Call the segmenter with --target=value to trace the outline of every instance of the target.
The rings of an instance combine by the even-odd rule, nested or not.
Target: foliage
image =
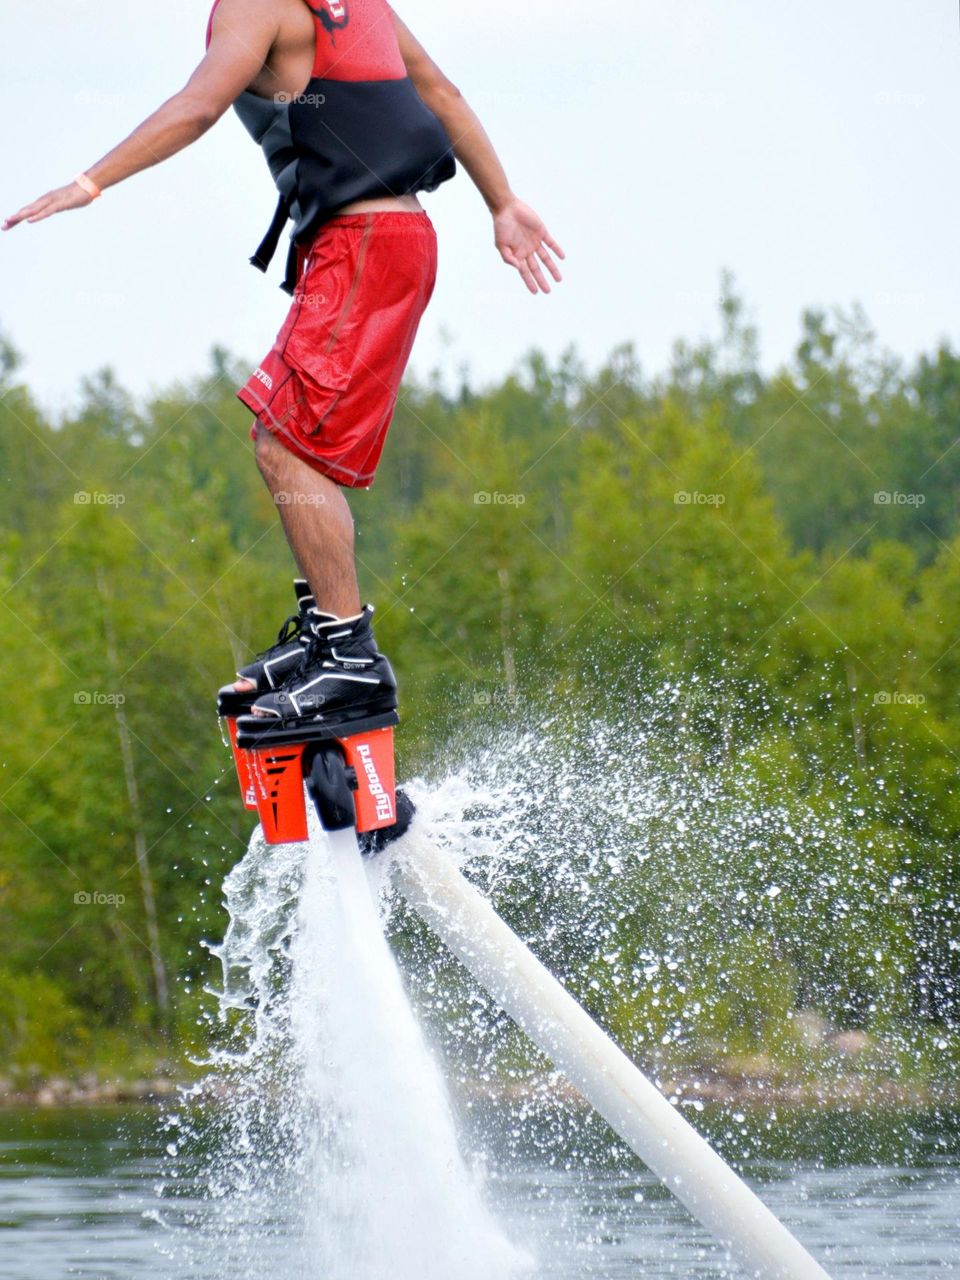
[[[757,368],[756,337],[726,280],[719,341],[678,348],[665,376],[646,380],[629,346],[591,375],[571,352],[554,365],[535,352],[497,387],[447,389],[441,379],[405,387],[376,489],[353,499],[364,592],[378,602],[378,637],[402,675],[406,713],[401,768],[427,765],[455,732],[508,717],[518,699],[560,709],[557,733],[630,696],[635,681],[679,691],[662,716],[663,753],[720,780],[713,819],[748,785],[757,811],[780,815],[761,838],[783,894],[763,917],[739,909],[737,893],[762,894],[748,840],[723,869],[710,863],[706,827],[694,828],[667,868],[621,885],[619,943],[641,978],[624,990],[578,975],[593,1010],[633,1044],[691,1037],[738,1055],[796,1048],[786,1027],[796,1007],[816,1007],[838,1027],[910,1025],[925,1045],[952,1042],[960,1010],[957,930],[960,722],[954,694],[960,678],[960,356],[945,344],[907,369],[879,351],[863,316],[805,315],[794,360],[768,377]],[[137,406],[108,369],[86,381],[78,411],[51,423],[19,380],[16,352],[0,340],[0,668],[6,693],[6,730],[0,752],[0,923],[5,943],[0,1005],[0,1051],[10,1064],[52,1067],[82,1060],[99,1034],[196,1041],[197,994],[209,967],[199,940],[222,932],[218,883],[243,850],[248,826],[212,716],[212,692],[288,613],[290,558],[249,453],[247,416],[231,394],[239,369],[218,349],[209,374]],[[694,904],[724,937],[710,955],[665,936],[663,922]],[[799,861],[789,822],[802,812],[806,830],[824,830]]]

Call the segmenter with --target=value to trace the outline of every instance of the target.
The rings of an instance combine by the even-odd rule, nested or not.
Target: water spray
[[[548,971],[432,839],[426,821],[416,818],[410,800],[395,787],[392,726],[395,721],[328,727],[318,724],[312,733],[277,735],[250,716],[228,726],[245,805],[258,811],[265,840],[272,845],[306,840],[309,834],[308,807],[314,808],[337,860],[353,863],[391,846],[397,887],[426,924],[675,1196],[734,1255],[750,1275],[766,1280],[829,1280],[824,1269]]]
[[[398,848],[396,882],[409,903],[498,1003],[687,1209],[737,1257],[750,1275],[772,1280],[826,1280],[827,1273],[775,1216],[590,1017],[495,912],[488,902],[432,841],[416,820]]]

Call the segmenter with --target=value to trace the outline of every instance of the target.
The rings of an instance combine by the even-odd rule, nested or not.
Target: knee
[[[275,452],[277,444],[270,432],[258,422],[256,427],[255,444],[255,459],[262,476],[266,479],[272,474],[274,468],[271,464],[271,460],[275,458]]]

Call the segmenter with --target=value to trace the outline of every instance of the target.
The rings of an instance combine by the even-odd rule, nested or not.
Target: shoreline
[[[42,1110],[63,1107],[88,1107],[139,1104],[160,1105],[175,1098],[180,1088],[190,1085],[187,1080],[161,1076],[128,1080],[94,1078],[89,1074],[77,1080],[59,1076],[47,1079],[35,1084],[18,1084],[7,1079],[0,1080],[0,1111],[17,1108]]]
[[[708,1072],[696,1075],[664,1071],[649,1077],[673,1105],[734,1107],[749,1110],[773,1106],[796,1110],[827,1109],[841,1111],[885,1110],[889,1111],[960,1110],[960,1083],[940,1081],[910,1081],[853,1073],[818,1079],[782,1078],[751,1076],[727,1077]],[[7,1079],[0,1080],[0,1110],[78,1108],[137,1104],[159,1106],[174,1100],[182,1089],[196,1088],[197,1080],[164,1076],[126,1080],[101,1080],[89,1074],[76,1080],[56,1076],[35,1084],[21,1086]],[[580,1109],[590,1106],[572,1084],[546,1078],[490,1082],[461,1078],[450,1082],[454,1091],[469,1101],[504,1105],[542,1103]],[[216,1092],[201,1090],[197,1096],[216,1097]]]
[[[797,1110],[865,1111],[869,1109],[892,1111],[929,1111],[939,1109],[960,1110],[960,1085],[944,1082],[910,1082],[859,1075],[816,1080],[782,1080],[752,1078],[726,1079],[686,1077],[674,1073],[648,1077],[670,1102],[679,1108],[713,1106],[752,1110],[773,1107]],[[539,1100],[585,1110],[590,1105],[575,1087],[565,1082],[532,1083],[462,1081],[458,1087],[466,1098],[476,1101],[527,1104]]]

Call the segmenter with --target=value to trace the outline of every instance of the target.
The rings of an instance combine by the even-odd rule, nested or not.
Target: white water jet
[[[411,1009],[378,912],[375,892],[353,838],[328,837],[316,822],[310,808],[310,841],[301,845],[266,847],[258,831],[223,887],[231,919],[222,945],[212,949],[223,965],[224,985],[218,996],[220,1025],[233,1028],[234,1044],[215,1055],[206,1087],[218,1094],[196,1126],[187,1113],[172,1120],[177,1137],[170,1154],[199,1153],[202,1211],[190,1213],[168,1252],[190,1266],[192,1275],[228,1280],[251,1278],[349,1280],[513,1280],[531,1270],[532,1260],[510,1242],[484,1202],[481,1179],[461,1154],[444,1080]],[[175,1172],[164,1190],[174,1193]]]
[[[326,1122],[316,1129],[313,1158],[316,1177],[310,1195],[311,1254],[329,1280],[488,1280],[515,1275],[524,1263],[483,1204],[479,1185],[460,1154],[444,1082],[414,1017],[386,939],[352,832],[330,836],[322,857],[316,840],[307,864],[300,911],[301,927],[293,948],[292,1033],[304,1060],[304,1093]]]

